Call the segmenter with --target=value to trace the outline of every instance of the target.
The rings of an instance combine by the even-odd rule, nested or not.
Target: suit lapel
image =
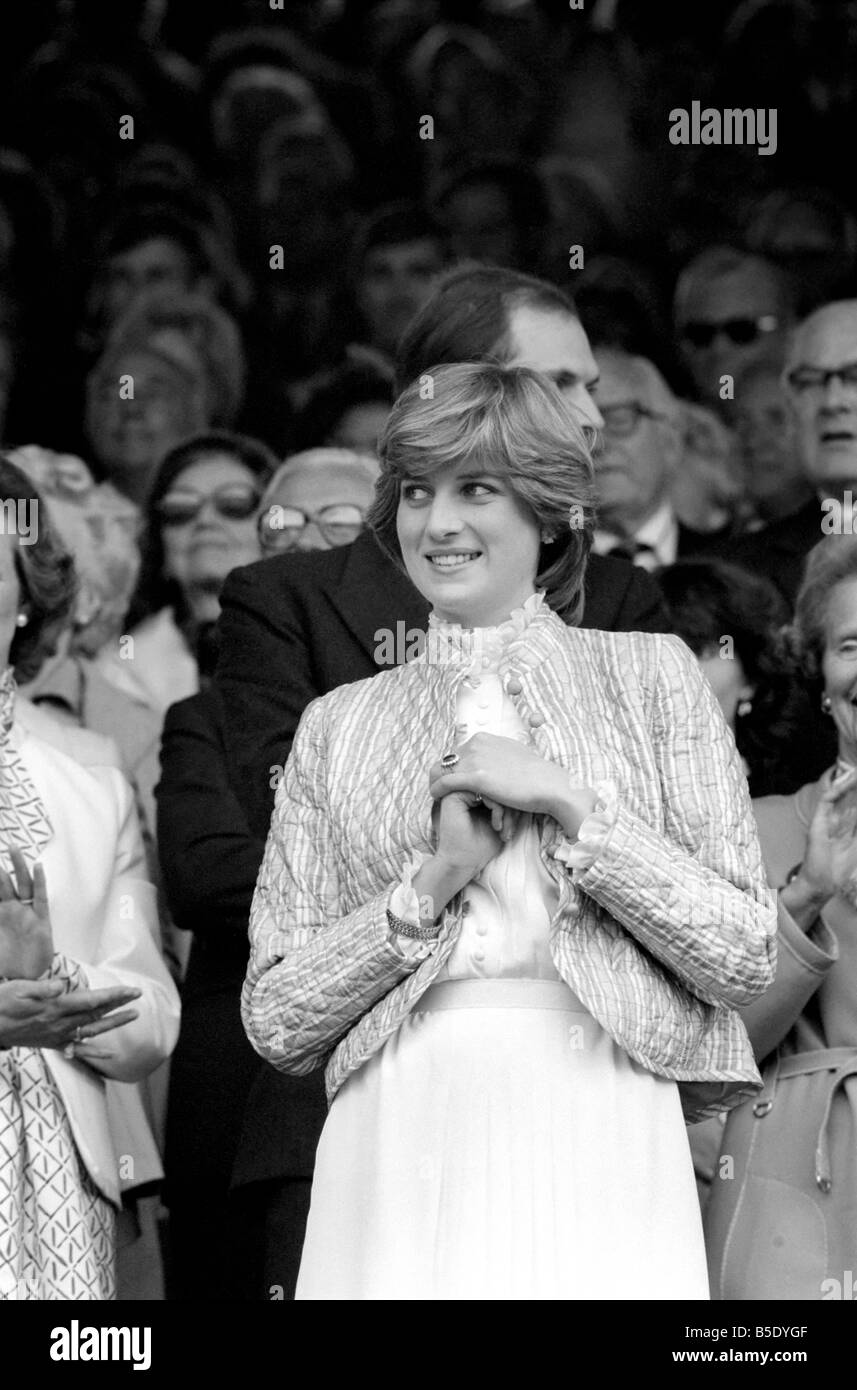
[[[428,605],[409,580],[382,551],[370,533],[365,533],[348,548],[348,555],[340,577],[327,583],[325,589],[342,620],[372,660],[379,640],[376,635],[379,629],[390,630],[396,638],[397,631],[401,630],[401,640],[396,642],[396,664],[403,660],[408,630],[415,628],[425,630],[428,623]]]

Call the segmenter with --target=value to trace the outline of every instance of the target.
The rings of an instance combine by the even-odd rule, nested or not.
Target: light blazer
[[[738,754],[713,695],[690,652],[677,637],[569,628],[546,607],[507,648],[499,669],[504,683],[516,676],[522,692],[512,696],[538,753],[566,767],[574,784],[593,786],[608,779],[618,788],[619,812],[604,849],[587,871],[571,873],[552,854],[564,839],[554,819],[544,817],[540,856],[559,887],[559,905],[549,928],[552,954],[557,970],[615,1041],[648,1070],[681,1081],[707,1084],[683,1095],[688,1116],[712,1113],[752,1093],[760,1082],[744,1027],[735,1010],[765,990],[774,974],[776,909],[765,880],[752,810]],[[385,910],[406,866],[432,847],[428,767],[455,742],[455,702],[462,666],[428,661],[428,651],[409,664],[328,693],[305,710],[278,795],[251,913],[251,957],[242,1000],[244,1023],[256,1051],[285,1071],[305,1073],[327,1058],[328,1097],[393,1034],[449,957],[461,922],[460,896],[443,913],[438,947],[417,969],[405,961],[391,940]]]
[[[147,879],[139,824],[130,786],[111,761],[115,755],[109,740],[60,725],[19,699],[11,736],[48,812],[54,834],[39,856],[44,869],[56,950],[81,966],[91,989],[130,984],[143,992],[133,1004],[139,1018],[99,1037],[96,1044],[111,1054],[96,1070],[80,1060],[67,1060],[59,1050],[43,1049],[44,1060],[60,1091],[80,1155],[93,1181],[107,1198],[118,1203],[121,1187],[137,1186],[161,1175],[160,1162],[137,1087],[121,1083],[136,1082],[155,1069],[171,1052],[178,1036],[179,998],[155,943],[156,915],[155,890]],[[60,739],[69,752],[55,746]]]

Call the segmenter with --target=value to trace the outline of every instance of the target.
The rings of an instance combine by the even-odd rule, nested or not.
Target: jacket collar
[[[486,656],[485,661],[498,671],[501,677],[519,675],[544,667],[578,637],[577,629],[567,626],[544,601],[531,618],[503,645],[496,663]],[[470,668],[469,648],[466,643],[463,648],[454,643],[448,648],[442,644],[437,648],[430,640],[411,664],[424,667],[434,688],[456,684]]]
[[[324,586],[349,630],[372,659],[379,642],[378,630],[388,631],[391,623],[403,623],[405,632],[414,628],[426,631],[428,620],[429,606],[410,581],[383,552],[370,532],[364,532],[356,541],[344,549],[348,552],[338,578],[329,579]]]

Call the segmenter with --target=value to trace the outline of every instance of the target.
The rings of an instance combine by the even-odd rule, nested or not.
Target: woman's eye
[[[409,501],[421,501],[426,499],[428,495],[427,489],[417,484],[403,484],[401,490],[401,499]]]
[[[495,494],[495,489],[487,484],[479,482],[473,482],[465,484],[464,491],[476,496],[488,496]]]

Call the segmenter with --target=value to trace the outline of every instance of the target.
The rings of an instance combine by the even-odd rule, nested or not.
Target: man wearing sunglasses
[[[777,267],[761,257],[727,247],[711,247],[702,252],[690,262],[678,279],[674,301],[674,316],[681,357],[695,385],[699,399],[729,417],[731,397],[722,397],[723,377],[732,377],[736,395],[743,370],[761,361],[774,359],[782,350],[784,335],[794,318],[787,280]]]
[[[801,578],[803,561],[811,548],[840,520],[843,530],[853,526],[848,494],[857,499],[857,300],[843,300],[820,307],[796,328],[789,345],[782,381],[785,400],[795,426],[795,443],[800,464],[814,495],[800,509],[733,544],[727,556],[772,579],[792,604]]]

